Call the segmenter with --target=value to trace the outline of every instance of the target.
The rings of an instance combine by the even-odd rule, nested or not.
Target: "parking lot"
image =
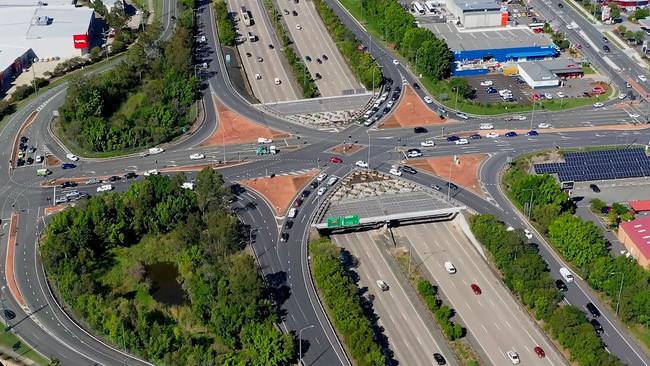
[[[491,74],[489,75],[470,76],[465,78],[472,88],[476,89],[475,100],[481,103],[488,104],[500,103],[505,102],[497,91],[505,89],[511,90],[514,99],[517,104],[529,105],[531,102],[523,91],[528,89],[528,87],[523,81],[518,82],[519,78],[517,77],[510,77],[499,74]],[[489,93],[484,90],[489,86],[481,86],[480,84],[485,81],[492,81],[492,88],[496,89],[494,93]]]

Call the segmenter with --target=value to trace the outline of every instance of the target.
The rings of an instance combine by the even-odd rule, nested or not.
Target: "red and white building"
[[[617,235],[619,239],[637,262],[643,267],[650,268],[650,217],[643,217],[627,222],[620,223]]]

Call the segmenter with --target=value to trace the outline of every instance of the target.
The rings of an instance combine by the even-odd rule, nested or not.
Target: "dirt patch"
[[[365,148],[366,147],[361,145],[355,144],[341,144],[336,146],[329,150],[328,151],[336,154],[351,155]]]
[[[61,164],[61,161],[55,156],[50,154],[46,156],[46,166],[50,167],[53,166],[57,166]]]
[[[239,181],[240,184],[254,190],[265,198],[277,215],[283,215],[288,209],[297,193],[311,180],[320,172],[315,169],[306,173],[298,175],[289,175],[281,176],[256,178]]]
[[[214,102],[217,107],[218,123],[218,128],[214,131],[210,137],[203,141],[202,146],[218,146],[256,142],[259,137],[271,139],[277,139],[289,137],[290,135],[286,133],[277,131],[252,121],[231,110],[225,106],[215,98]]]
[[[431,110],[427,106],[414,91],[410,86],[404,86],[404,96],[394,111],[380,127],[385,129],[392,128],[398,128],[419,126],[424,125],[439,124],[449,122],[448,119],[443,120],[438,114]]]
[[[44,210],[44,215],[46,216],[57,213],[63,210],[69,206],[69,204],[67,203],[65,204],[61,204],[54,206],[50,207],[46,207]]]
[[[421,159],[413,159],[408,161],[408,165],[412,166],[416,168],[433,174],[440,177],[445,180],[450,181],[483,197],[486,196],[480,187],[478,174],[480,166],[487,157],[487,154],[468,154],[458,156],[459,162],[458,164],[453,161],[453,156],[445,156]]]
[[[10,290],[15,299],[21,307],[25,307],[26,305],[16,281],[14,269],[14,262],[15,248],[18,244],[16,243],[17,239],[17,232],[19,217],[17,213],[12,213],[9,228],[9,238],[7,246],[7,250],[5,266],[7,283]]]

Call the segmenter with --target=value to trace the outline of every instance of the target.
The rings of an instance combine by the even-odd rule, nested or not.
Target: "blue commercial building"
[[[431,24],[433,33],[444,39],[454,54],[455,62],[452,74],[456,76],[463,76],[485,74],[503,62],[510,61],[543,59],[559,56],[559,50],[547,35],[533,32],[529,29],[523,28],[503,28],[483,29],[479,31],[461,31],[451,24],[447,23]]]

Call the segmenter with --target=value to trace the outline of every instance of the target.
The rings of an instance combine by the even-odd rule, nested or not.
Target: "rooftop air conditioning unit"
[[[45,26],[49,24],[50,18],[47,16],[37,16],[35,20],[35,24],[39,26]]]

